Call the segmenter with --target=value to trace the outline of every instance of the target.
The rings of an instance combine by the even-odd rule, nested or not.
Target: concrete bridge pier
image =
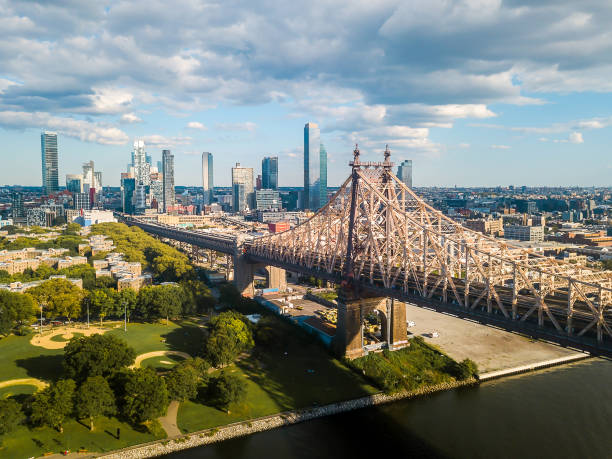
[[[256,271],[264,267],[267,271],[268,283],[268,288],[277,288],[281,291],[285,291],[287,287],[286,275],[286,271],[280,268],[259,263],[249,263],[245,257],[234,257],[234,282],[237,288],[243,296],[251,298],[255,297],[254,279]]]
[[[383,297],[360,295],[343,289],[338,296],[338,315],[335,342],[336,353],[350,359],[357,358],[365,355],[363,340],[363,325],[366,315],[375,310],[382,314],[382,336],[390,350],[396,350],[408,345],[406,322],[406,304],[396,300]]]
[[[266,269],[268,273],[268,288],[278,288],[281,292],[286,290],[287,286],[287,279],[286,272],[284,269],[272,266],[267,266]]]

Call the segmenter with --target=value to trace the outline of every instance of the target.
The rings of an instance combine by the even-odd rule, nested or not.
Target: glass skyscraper
[[[410,188],[412,188],[412,160],[404,160],[398,167],[397,176],[404,184]]]
[[[203,152],[202,157],[202,176],[203,182],[204,200],[204,204],[207,205],[211,204],[213,197],[213,190],[214,186],[213,177],[213,157],[212,153],[208,152]]]
[[[278,190],[278,157],[264,157],[262,161],[262,189],[267,189]]]
[[[42,184],[45,194],[49,195],[58,192],[59,188],[58,157],[58,153],[57,134],[53,132],[45,132],[41,134],[41,149],[42,171]]]
[[[327,202],[327,151],[322,143],[320,146],[320,207],[323,207]]]
[[[174,206],[175,202],[174,166],[174,157],[169,150],[162,150],[163,184],[163,208],[164,212],[168,212],[168,207]]]
[[[321,206],[321,160],[320,131],[317,124],[313,123],[306,123],[304,130],[304,184],[303,207],[312,210],[318,210]]]
[[[253,209],[255,205],[253,179],[253,168],[241,167],[240,163],[236,163],[236,166],[232,168],[232,190],[233,194],[232,199],[234,212],[240,212],[245,210],[246,208]]]

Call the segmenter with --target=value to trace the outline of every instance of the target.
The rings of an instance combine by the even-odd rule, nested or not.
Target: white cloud
[[[203,124],[200,122],[194,121],[188,122],[187,127],[187,128],[191,129],[200,130],[207,130],[207,127]]]
[[[0,113],[0,125],[10,128],[34,128],[42,130],[47,129],[55,131],[61,134],[88,142],[112,145],[121,145],[127,143],[128,139],[127,134],[115,127],[99,123],[93,123],[89,121],[79,119],[53,116],[48,113],[38,112],[31,113],[27,112],[4,111]]]
[[[146,145],[162,148],[169,148],[182,145],[187,145],[191,144],[192,138],[190,137],[176,136],[168,137],[156,134],[142,137],[142,140],[144,140]]]
[[[241,123],[219,123],[215,124],[215,128],[219,130],[230,131],[245,131],[252,132],[256,130],[257,125],[253,122],[243,122]]]
[[[497,145],[496,144],[489,146],[493,149],[500,149],[504,150],[512,148],[511,147],[507,145]]]
[[[568,142],[570,143],[579,144],[584,143],[582,133],[577,132],[573,132],[569,135]]]
[[[142,122],[142,119],[135,114],[133,113],[126,113],[121,116],[120,121],[124,123],[137,123]]]
[[[128,91],[119,88],[111,87],[107,87],[103,88],[94,88],[95,95],[90,96],[93,107],[93,112],[101,114],[110,114],[121,113],[129,110],[132,105],[133,99],[133,95]]]

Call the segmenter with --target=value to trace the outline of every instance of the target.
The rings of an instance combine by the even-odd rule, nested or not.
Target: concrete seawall
[[[298,423],[322,417],[393,402],[404,399],[408,399],[460,387],[478,384],[475,379],[465,381],[441,384],[408,392],[403,392],[391,395],[379,394],[331,404],[319,407],[283,412],[275,415],[249,420],[195,432],[174,438],[162,440],[114,451],[110,453],[96,456],[108,459],[137,459],[161,456],[176,451],[202,446]]]
[[[583,360],[590,357],[590,355],[585,353],[579,353],[548,360],[501,370],[488,372],[480,375],[480,381],[482,382],[507,376],[519,374],[569,363]]]

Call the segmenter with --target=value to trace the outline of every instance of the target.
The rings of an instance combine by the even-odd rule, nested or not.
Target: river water
[[[213,458],[251,459],[270,458],[332,458],[336,459],[420,457],[446,458],[612,458],[612,360],[591,359],[582,362],[484,383],[478,387],[463,388],[403,402],[341,414],[200,448],[175,453],[169,456],[174,459]]]

